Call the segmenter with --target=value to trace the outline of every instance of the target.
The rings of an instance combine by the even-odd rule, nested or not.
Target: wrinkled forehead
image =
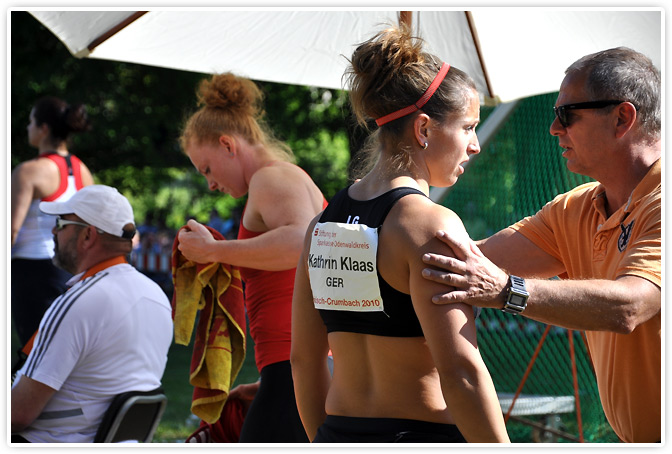
[[[561,84],[557,100],[556,105],[560,105],[579,102],[589,101],[586,86],[586,76],[581,73],[571,73],[566,75]]]

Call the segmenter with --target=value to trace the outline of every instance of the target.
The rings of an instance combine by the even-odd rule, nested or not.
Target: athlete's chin
[[[445,187],[450,187],[457,183],[459,179],[459,175],[455,175],[447,181],[445,185]]]
[[[443,188],[449,187],[452,186],[458,181],[459,175],[455,174],[453,175],[447,175],[439,181],[430,181],[430,185],[434,187]]]

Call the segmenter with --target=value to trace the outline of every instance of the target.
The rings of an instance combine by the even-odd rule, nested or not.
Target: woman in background
[[[301,252],[303,237],[309,222],[326,204],[324,197],[309,175],[293,163],[293,154],[287,146],[275,139],[263,120],[262,93],[252,81],[228,73],[215,76],[201,83],[198,94],[201,107],[186,123],[181,138],[182,147],[194,166],[207,180],[210,190],[228,194],[235,198],[247,197],[237,240],[217,241],[204,226],[193,220],[188,221],[186,230],[180,231],[178,248],[187,259],[199,263],[220,262],[240,267],[245,289],[245,300],[251,335],[255,345],[255,359],[261,378],[257,384],[239,386],[231,391],[230,398],[255,396],[245,418],[240,437],[240,443],[277,442],[308,442],[297,412],[289,359],[291,335],[291,303],[296,265]]]
[[[54,255],[54,244],[52,232],[56,217],[41,212],[38,207],[41,201],[65,201],[84,186],[93,184],[93,178],[88,167],[68,151],[68,140],[72,134],[89,130],[90,126],[85,105],[71,105],[55,97],[49,96],[38,99],[31,111],[27,129],[29,145],[37,149],[38,156],[19,165],[13,171],[11,177],[11,305],[12,317],[21,344],[25,345],[37,329],[44,313],[54,299],[66,290],[65,282],[71,277],[69,273],[56,267],[51,260]]]
[[[364,177],[335,195],[324,212],[313,220],[305,237],[304,251],[297,269],[293,306],[291,363],[299,412],[309,438],[314,442],[379,443],[404,442],[509,442],[494,385],[478,350],[474,310],[465,304],[435,305],[430,300],[441,288],[422,279],[423,254],[441,246],[447,255],[452,253],[434,237],[438,228],[467,235],[460,218],[448,209],[429,200],[429,186],[445,187],[455,184],[469,158],[481,150],[474,130],[479,122],[479,97],[473,81],[463,72],[422,51],[422,43],[405,26],[386,29],[355,49],[348,72],[352,108],[361,124],[375,118],[379,128],[370,139],[378,158],[373,168]],[[328,371],[327,351],[333,352],[333,378]]]

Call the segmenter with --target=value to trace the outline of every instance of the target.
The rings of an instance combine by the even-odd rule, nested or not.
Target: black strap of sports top
[[[68,175],[71,176],[73,175],[73,171],[71,159],[71,156],[72,155],[68,154],[62,157],[66,158],[65,159],[68,170]],[[51,151],[43,153],[39,156],[47,156],[55,154],[59,154],[58,152],[54,151]]]
[[[72,163],[71,162],[71,155],[69,154],[63,157],[65,158],[68,170],[68,175],[71,176],[73,175]]]
[[[381,218],[378,225],[382,226],[389,212],[399,199],[411,194],[417,194],[422,196],[427,197],[423,192],[417,189],[408,187],[401,187],[393,190],[388,193],[388,196],[390,200],[387,206],[384,210]]]

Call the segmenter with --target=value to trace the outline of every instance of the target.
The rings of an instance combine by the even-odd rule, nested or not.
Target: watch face
[[[510,303],[517,306],[522,306],[526,303],[526,298],[516,294],[512,294],[509,299]]]

